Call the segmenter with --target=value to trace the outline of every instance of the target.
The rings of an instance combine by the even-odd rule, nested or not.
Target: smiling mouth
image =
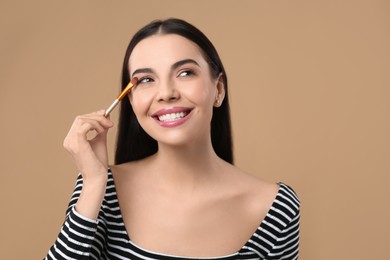
[[[188,115],[191,112],[189,111],[184,111],[182,112],[172,113],[166,114],[159,116],[155,117],[160,121],[162,122],[166,122],[175,121],[181,119]]]
[[[187,110],[185,111],[169,113],[157,116],[154,116],[154,118],[161,122],[170,122],[174,121],[179,120],[186,117],[191,111],[192,110]]]

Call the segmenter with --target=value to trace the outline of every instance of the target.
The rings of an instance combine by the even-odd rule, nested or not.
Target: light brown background
[[[178,17],[186,19],[204,31],[215,44],[224,62],[230,81],[230,93],[235,146],[236,164],[243,169],[268,180],[286,182],[296,190],[302,200],[301,239],[301,259],[384,259],[389,245],[389,230],[390,114],[390,2],[385,0],[349,1],[262,1],[258,0],[236,1],[85,1],[56,1],[46,0],[24,1],[0,0],[0,105],[1,117],[0,230],[1,259],[42,259],[58,234],[77,173],[69,157],[62,147],[62,142],[75,115],[107,107],[119,92],[120,70],[124,51],[132,34],[143,25],[156,18]],[[110,155],[112,160],[115,130],[110,133]]]

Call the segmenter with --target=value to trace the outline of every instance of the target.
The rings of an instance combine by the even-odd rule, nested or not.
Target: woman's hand
[[[77,116],[74,121],[64,141],[64,148],[70,153],[74,160],[78,169],[82,175],[84,180],[92,181],[98,179],[107,175],[108,162],[107,147],[107,132],[113,125],[109,118],[104,118],[104,110],[92,113]],[[96,135],[91,139],[87,138],[90,136],[91,132],[95,132]]]
[[[107,147],[107,132],[113,125],[109,118],[104,118],[104,111],[100,111],[89,114],[77,116],[73,123],[71,128],[64,141],[64,148],[70,153],[74,160],[78,169],[82,175],[83,179],[83,184],[81,193],[75,206],[78,213],[88,218],[96,220],[98,216],[103,198],[104,198],[107,179],[108,162]],[[88,137],[90,132],[95,132],[96,135],[90,139]]]

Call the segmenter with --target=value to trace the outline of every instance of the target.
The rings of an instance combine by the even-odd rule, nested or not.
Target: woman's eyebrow
[[[171,67],[172,70],[174,70],[183,65],[186,64],[191,63],[189,64],[194,64],[199,67],[201,66],[194,60],[192,59],[183,59],[185,60],[181,60],[174,63]]]
[[[153,69],[149,68],[142,68],[135,70],[132,75],[131,78],[133,78],[136,74],[143,73],[154,73]]]
[[[171,65],[171,70],[174,70],[181,66],[185,64],[193,64],[199,67],[201,66],[194,60],[192,59],[186,59],[178,61]],[[154,70],[150,68],[142,68],[135,70],[131,76],[132,79],[136,74],[143,73],[154,73]]]

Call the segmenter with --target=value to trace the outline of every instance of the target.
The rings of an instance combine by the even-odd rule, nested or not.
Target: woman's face
[[[164,35],[154,35],[139,42],[134,49],[129,60],[129,70],[131,77],[138,77],[138,84],[129,95],[130,101],[139,122],[147,133],[161,144],[180,145],[210,140],[210,128],[213,106],[218,106],[216,99],[222,102],[224,95],[224,87],[220,77],[216,78],[211,76],[210,68],[199,47],[191,41],[181,36],[174,34],[166,34]]]

